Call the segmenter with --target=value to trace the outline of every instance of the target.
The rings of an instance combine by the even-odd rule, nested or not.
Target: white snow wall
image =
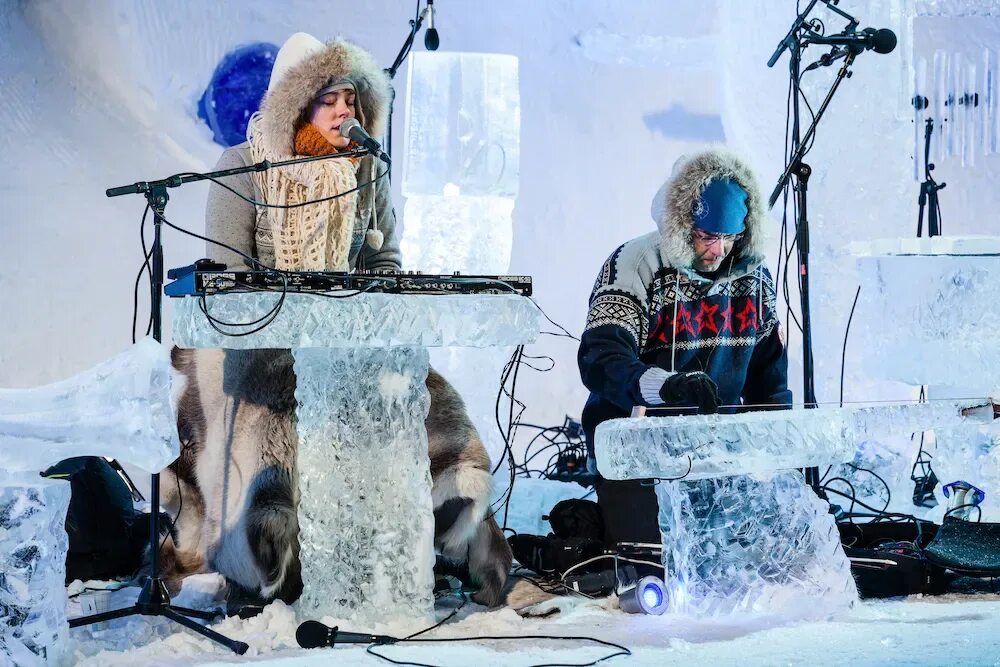
[[[119,352],[129,341],[133,282],[141,260],[138,225],[144,202],[138,197],[104,198],[105,187],[211,167],[221,151],[195,113],[196,104],[217,63],[230,49],[255,40],[280,44],[293,31],[307,29],[324,39],[340,33],[368,47],[388,66],[404,39],[415,4],[410,0],[266,1],[0,0],[0,151],[4,167],[0,190],[0,309],[8,323],[0,331],[0,386],[25,387],[67,377]],[[769,192],[780,172],[788,56],[771,70],[765,62],[795,15],[795,1],[703,2],[563,0],[490,2],[443,0],[435,3],[443,49],[515,54],[520,61],[521,165],[510,272],[534,275],[538,301],[552,318],[578,335],[585,320],[587,298],[600,263],[619,243],[652,229],[649,200],[678,156],[712,142],[727,142],[757,166],[763,188]],[[845,0],[840,5],[867,26],[890,27],[900,35],[900,47],[888,56],[863,53],[827,113],[809,160],[815,170],[811,188],[814,340],[819,401],[836,401],[843,331],[856,284],[854,262],[846,253],[847,241],[915,233],[917,183],[912,178],[913,131],[908,100],[911,18],[948,13],[948,29],[922,24],[944,47],[989,39],[997,25],[997,3]],[[948,159],[938,162],[937,178],[949,182],[940,200],[948,233],[1000,233],[995,186],[1000,157],[979,156],[974,171]],[[575,366],[576,344],[568,339],[545,337],[528,352],[553,356],[557,368],[546,375],[524,369],[517,384],[528,422],[551,425],[579,412],[586,395]],[[858,362],[859,339],[847,346],[848,398],[903,398],[906,388],[869,382]],[[190,185],[172,192],[168,219],[201,233],[206,185]],[[204,255],[203,242],[166,232],[166,267],[182,265]],[[406,97],[403,73],[395,80],[394,154],[402,156]],[[836,71],[827,69],[808,75],[803,87],[815,109]],[[790,373],[799,399],[798,339],[792,336]],[[829,33],[838,30],[843,21],[820,9]],[[398,215],[403,210],[397,161],[395,198]],[[140,323],[148,301],[140,298]]]

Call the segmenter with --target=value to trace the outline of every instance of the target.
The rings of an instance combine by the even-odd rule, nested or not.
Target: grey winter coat
[[[391,93],[388,77],[370,54],[354,44],[336,39],[329,47],[308,56],[289,69],[267,93],[261,105],[261,141],[272,160],[293,158],[295,133],[303,122],[317,92],[331,83],[347,79],[351,81],[356,92],[356,116],[372,136],[380,136],[385,129]],[[358,206],[359,214],[355,221],[349,258],[350,268],[381,269],[401,269],[401,259],[388,178],[378,178],[373,187],[359,188]],[[206,215],[206,235],[257,259],[268,266],[275,266],[275,257],[268,223],[258,225],[254,206],[214,182],[210,187]],[[217,170],[252,165],[247,143],[225,150],[217,165]],[[226,179],[227,185],[246,197],[262,202],[262,195],[249,173]],[[246,269],[242,256],[209,242],[207,256],[237,269]],[[357,165],[357,181],[360,187],[371,180],[375,158],[366,155]],[[367,229],[379,229],[385,239],[377,251],[365,243]],[[378,166],[379,174],[385,166]]]
[[[361,214],[356,218],[349,257],[351,269],[362,267],[366,269],[383,269],[400,270],[401,258],[395,227],[395,214],[392,206],[389,183],[386,178],[379,178],[373,187],[360,189],[359,207]],[[257,259],[267,266],[275,266],[275,256],[266,219],[262,219],[263,224],[259,228],[254,206],[213,182],[210,188],[206,212],[206,237],[219,241]],[[216,166],[216,170],[248,166],[253,163],[247,143],[225,150]],[[236,253],[210,242],[207,246],[207,256],[238,270],[247,270],[243,258]],[[246,197],[261,201],[262,195],[249,173],[225,179],[225,183]],[[365,243],[365,232],[371,225],[373,212],[377,218],[376,228],[384,234],[382,248],[376,251]],[[359,185],[368,181],[375,158],[366,155],[358,164],[357,177]]]

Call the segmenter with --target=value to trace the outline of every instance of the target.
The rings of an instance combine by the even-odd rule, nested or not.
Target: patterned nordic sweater
[[[775,311],[776,296],[772,277],[764,265],[731,266],[725,261],[715,282],[695,272],[669,266],[662,255],[659,232],[653,232],[619,246],[603,265],[590,298],[589,312],[577,359],[584,384],[591,392],[583,413],[583,422],[593,462],[593,431],[597,424],[609,418],[628,416],[635,405],[655,406],[664,404],[658,394],[664,380],[673,372],[704,371],[717,383],[722,406],[755,405],[790,406],[793,397],[787,387],[787,357]],[[677,414],[694,414],[693,404]],[[736,407],[723,407],[720,412],[736,412]]]

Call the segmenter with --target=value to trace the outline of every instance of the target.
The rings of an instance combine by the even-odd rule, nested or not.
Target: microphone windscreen
[[[330,646],[329,641],[332,634],[336,632],[336,628],[331,628],[320,622],[315,620],[307,620],[298,626],[296,633],[296,640],[300,647],[305,648],[313,648]]]
[[[425,48],[428,50],[433,51],[438,49],[440,42],[437,29],[433,28],[429,28],[425,33],[424,42]]]
[[[364,135],[356,136],[359,129],[363,132],[363,130],[359,121],[354,118],[346,118],[339,127],[339,132],[342,136],[350,138],[360,142],[364,140]]]
[[[897,42],[897,36],[892,30],[884,28],[876,31],[872,40],[872,48],[876,53],[885,54],[890,52],[895,49]]]

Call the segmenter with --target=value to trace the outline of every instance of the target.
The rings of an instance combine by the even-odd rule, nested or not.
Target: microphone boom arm
[[[768,208],[772,208],[780,195],[787,185],[792,175],[797,169],[805,153],[809,149],[811,141],[816,131],[818,124],[837,89],[844,79],[850,76],[849,69],[852,65],[857,54],[852,50],[846,55],[845,60],[824,100],[818,109],[810,126],[802,138],[796,151],[788,163],[775,188],[769,197]]]

